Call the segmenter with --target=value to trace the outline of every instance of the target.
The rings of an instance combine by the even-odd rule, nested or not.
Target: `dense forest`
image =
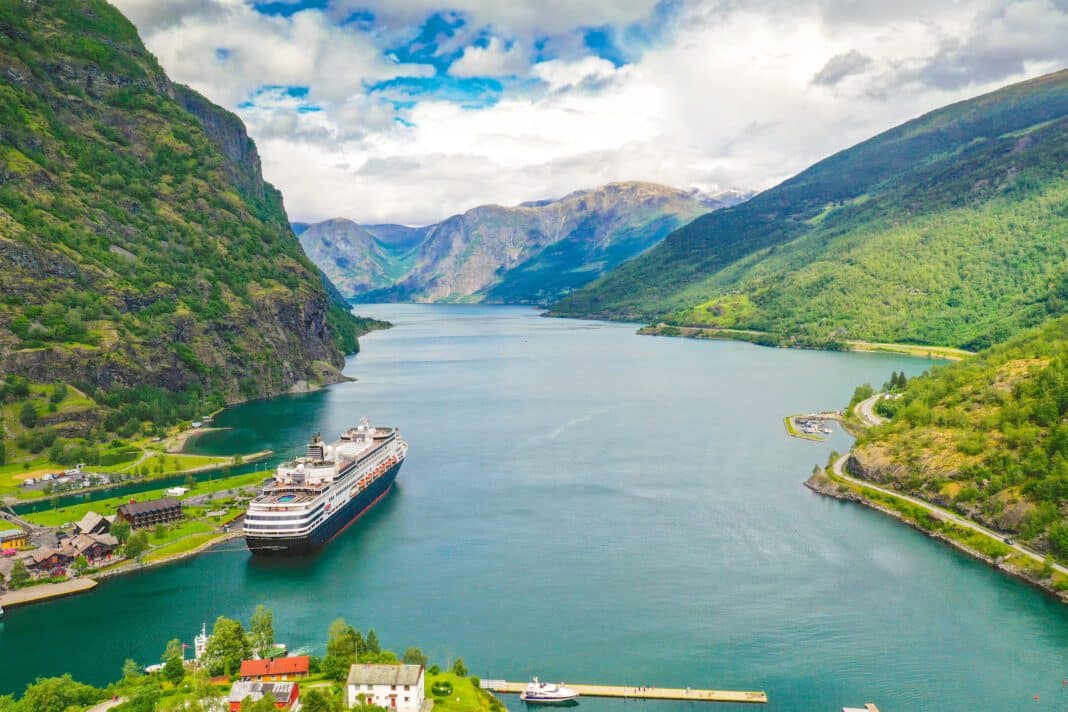
[[[953,508],[997,530],[1013,534],[1034,547],[1068,561],[1068,516],[1062,506],[1068,499],[1068,317],[1061,316],[964,361],[936,368],[929,374],[909,380],[899,398],[882,401],[878,410],[892,420],[859,438],[849,466],[854,473]]]
[[[552,307],[556,315],[655,320],[677,325],[748,329],[769,333],[769,343],[821,345],[843,339],[921,343],[977,349],[995,343],[1066,308],[1068,288],[1068,71],[1062,71],[935,111],[831,157],[746,203],[702,217],[669,236],[661,245]]]

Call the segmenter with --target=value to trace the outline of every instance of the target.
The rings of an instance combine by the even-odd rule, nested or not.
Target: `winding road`
[[[877,393],[872,396],[858,403],[855,407],[854,411],[861,420],[867,425],[872,427],[881,425],[885,423],[887,419],[875,413],[874,410],[875,404],[880,400],[889,396],[887,393]]]
[[[1004,543],[1004,536],[969,519],[956,515],[919,498],[876,485],[868,481],[855,478],[845,472],[845,464],[850,456],[846,454],[838,458],[831,467],[835,476],[854,484],[892,496],[909,502],[931,513],[933,517],[941,521],[947,521],[954,524],[983,534]],[[1027,556],[1040,563],[1045,564],[1047,559],[1043,555],[1017,543],[1006,544],[1016,551]],[[1052,569],[1068,576],[1068,567],[1053,562]]]

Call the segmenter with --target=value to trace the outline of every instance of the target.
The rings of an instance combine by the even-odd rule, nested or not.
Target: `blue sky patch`
[[[369,93],[378,94],[397,105],[401,103],[414,103],[421,100],[433,100],[455,102],[466,108],[485,108],[496,105],[505,89],[500,81],[489,78],[459,78],[446,75],[437,75],[433,77],[400,77],[377,83],[368,88]]]
[[[304,10],[312,9],[323,10],[327,9],[329,3],[328,0],[269,0],[265,1],[257,1],[252,3],[254,9],[258,12],[265,15],[272,15],[288,17]]]

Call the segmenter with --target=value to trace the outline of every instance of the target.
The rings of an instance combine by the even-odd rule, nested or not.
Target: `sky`
[[[1068,65],[1068,0],[538,0],[191,0],[112,0],[133,22],[168,74],[241,116],[259,147],[265,177],[282,190],[291,220],[308,222],[343,216],[364,223],[428,224],[484,203],[515,204],[621,180],[644,180],[706,191],[766,189],[824,157],[929,110]]]

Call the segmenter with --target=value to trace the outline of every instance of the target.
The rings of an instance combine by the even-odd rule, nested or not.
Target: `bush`
[[[26,428],[31,428],[35,427],[38,421],[38,414],[32,402],[26,401],[21,408],[19,418],[20,423]]]

